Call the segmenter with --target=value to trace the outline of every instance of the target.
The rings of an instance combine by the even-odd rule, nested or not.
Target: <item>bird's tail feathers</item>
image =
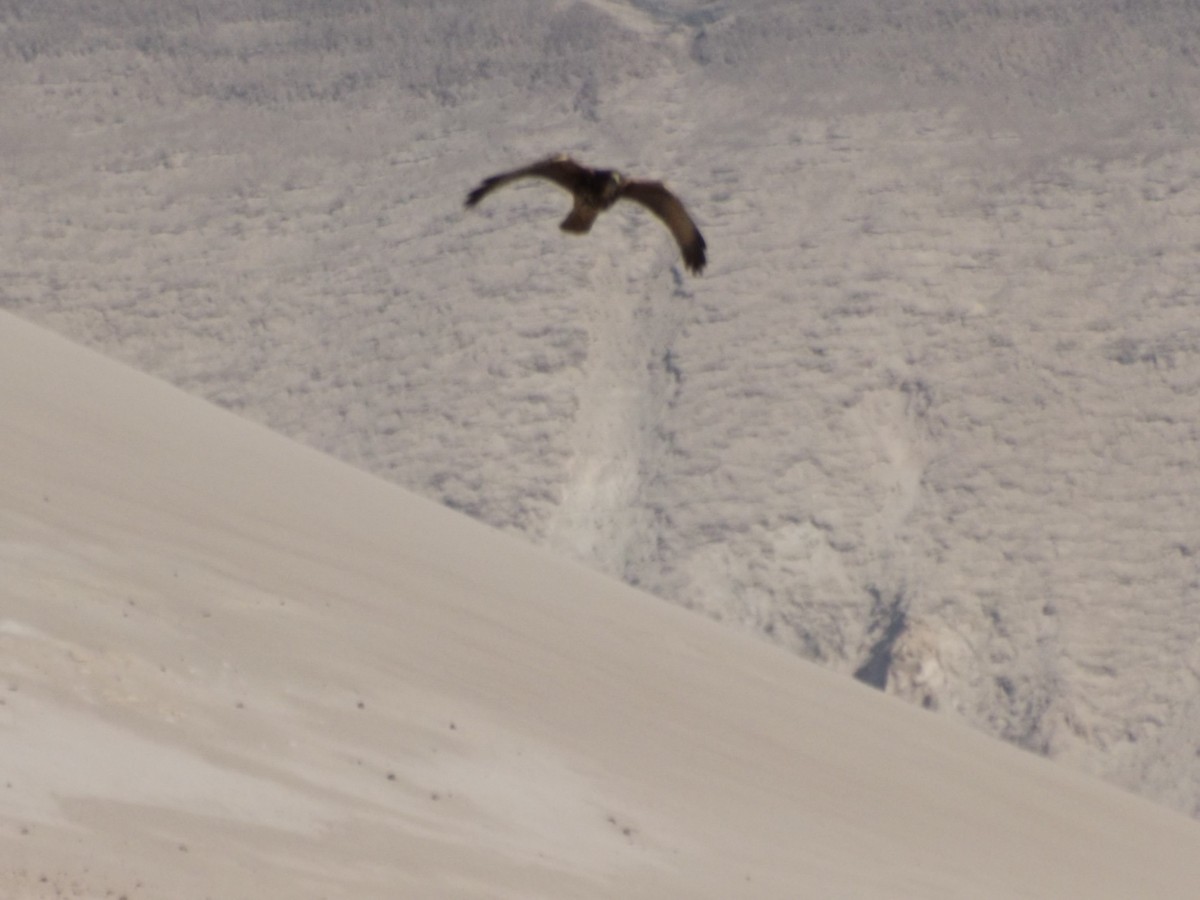
[[[583,204],[576,202],[568,215],[560,224],[560,228],[564,231],[576,234],[584,234],[589,231],[597,215],[597,210]]]

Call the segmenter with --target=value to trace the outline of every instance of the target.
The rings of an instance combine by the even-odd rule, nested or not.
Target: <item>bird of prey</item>
[[[635,201],[648,209],[666,224],[680,247],[685,265],[694,273],[699,273],[706,264],[706,242],[680,200],[659,181],[628,179],[618,171],[589,168],[564,155],[546,158],[534,164],[488,177],[467,195],[465,207],[473,207],[491,192],[518,179],[532,177],[545,178],[573,194],[573,208],[559,226],[566,232],[577,234],[587,233],[599,213],[611,207],[617,200],[624,199]]]

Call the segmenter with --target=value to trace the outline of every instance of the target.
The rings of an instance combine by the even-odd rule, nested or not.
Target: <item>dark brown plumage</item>
[[[566,155],[544,159],[531,165],[489,177],[468,194],[465,203],[466,207],[473,207],[492,191],[521,178],[538,177],[547,179],[570,192],[574,197],[572,210],[559,226],[565,231],[577,234],[587,233],[599,213],[611,207],[617,200],[628,199],[643,205],[665,223],[680,247],[685,264],[692,272],[700,273],[706,264],[706,242],[680,200],[664,186],[662,182],[627,179],[618,171],[587,168]]]

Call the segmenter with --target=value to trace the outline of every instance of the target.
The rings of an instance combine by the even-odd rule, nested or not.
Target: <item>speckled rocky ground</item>
[[[1194,814],[1200,801],[1200,520],[1200,329],[1196,324],[1197,181],[1195,11],[1182,2],[1098,12],[1092,3],[1001,4],[950,16],[934,2],[877,10],[871,4],[569,3],[494,3],[470,19],[436,4],[293,13],[245,0],[204,14],[155,2],[75,13],[64,3],[15,4],[4,15],[0,304],[291,435],[503,528],[521,532],[668,598],[769,636],[800,653]],[[553,150],[667,180],[690,205],[710,241],[711,269],[698,280],[681,274],[667,233],[637,210],[610,212],[584,241],[557,232],[566,199],[549,187],[516,187],[466,215],[461,194],[482,175]]]

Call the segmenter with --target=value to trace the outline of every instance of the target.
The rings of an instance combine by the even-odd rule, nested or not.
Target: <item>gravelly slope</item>
[[[80,14],[67,3],[10,3],[2,12],[3,204],[0,304],[499,526],[521,531],[676,601],[770,636],[834,667],[1191,812],[1200,811],[1200,425],[1200,335],[1193,262],[1200,238],[1194,98],[1200,89],[1194,34],[1200,14],[1186,4],[1001,3],[950,13],[941,4],[795,3],[489,3],[470,18],[443,4],[318,6],[234,1],[208,9],[133,1]],[[557,232],[566,201],[550,187],[515,187],[464,215],[461,193],[488,172],[557,149],[668,180],[693,208],[711,244],[712,267],[701,280],[682,275],[662,226],[635,210],[610,212],[584,241]]]

